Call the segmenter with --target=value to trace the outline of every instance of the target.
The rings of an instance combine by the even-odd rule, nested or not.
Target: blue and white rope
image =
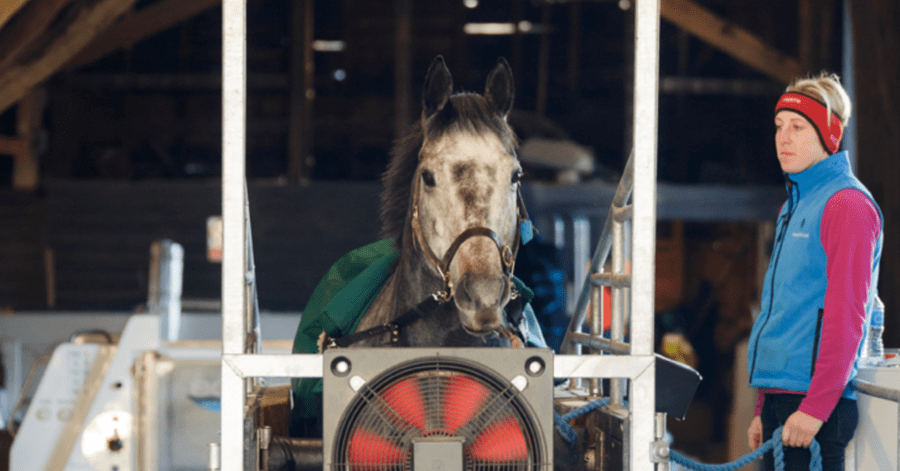
[[[606,397],[589,403],[583,407],[573,410],[562,416],[554,412],[554,422],[558,431],[562,437],[569,445],[573,445],[577,439],[576,433],[569,423],[573,419],[604,406],[610,404],[610,398]]]
[[[773,451],[775,466],[775,471],[785,471],[782,436],[782,426],[773,431],[773,436],[754,451],[732,462],[723,464],[703,464],[689,459],[673,450],[670,450],[670,460],[688,469],[696,471],[734,471],[761,457],[768,451]],[[572,411],[562,416],[554,412],[554,422],[561,436],[569,445],[573,445],[577,439],[577,434],[569,423],[574,418],[609,404],[610,398],[602,398]],[[817,441],[813,439],[809,448],[811,453],[809,471],[822,471],[821,449]]]

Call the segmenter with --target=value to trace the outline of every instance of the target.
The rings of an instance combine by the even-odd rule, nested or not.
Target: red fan
[[[354,431],[350,439],[348,459],[353,469],[363,470],[372,469],[389,469],[406,461],[407,453],[390,440],[372,432],[359,428]]]
[[[489,397],[489,389],[468,376],[453,376],[446,383],[442,404],[444,431],[453,436],[458,429],[470,421]]]
[[[507,417],[492,424],[477,436],[476,440],[469,448],[469,456],[474,460],[490,462],[511,462],[527,459],[527,447],[522,429],[513,417]]]
[[[388,413],[400,418],[407,423],[415,427],[422,432],[425,432],[426,423],[425,410],[425,403],[415,378],[406,378],[387,387],[381,394],[388,408]]]
[[[541,469],[537,448],[541,440],[536,437],[533,419],[519,401],[518,391],[504,380],[466,371],[455,371],[445,360],[437,369],[417,370],[379,382],[373,381],[370,390],[351,405],[351,420],[342,426],[349,436],[333,463],[348,465],[353,471],[386,470],[408,470],[412,468],[412,458],[418,453],[417,442],[462,443],[462,455],[458,459],[467,461],[466,470],[495,469],[499,465],[506,469]]]

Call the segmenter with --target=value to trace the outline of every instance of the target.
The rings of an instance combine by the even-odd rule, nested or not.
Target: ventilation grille
[[[520,370],[507,373],[508,378],[481,363],[454,356],[426,356],[400,362],[368,380],[359,373],[355,360],[345,356],[349,349],[325,359],[334,376],[346,379],[344,384],[355,392],[341,412],[326,450],[330,469],[358,471],[432,469],[435,464],[446,469],[487,470],[550,470],[552,460],[542,424],[525,392],[546,386],[546,394],[552,396],[552,378],[547,370],[548,361],[538,356],[523,357]],[[503,355],[505,350],[481,349],[480,354]],[[383,356],[385,350],[374,350],[374,354]],[[329,397],[333,391],[326,389],[323,396]],[[330,412],[326,403],[326,415]]]

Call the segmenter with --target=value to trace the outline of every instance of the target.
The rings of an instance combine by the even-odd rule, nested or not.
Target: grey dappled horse
[[[481,346],[510,346],[510,326],[503,309],[515,294],[512,279],[513,266],[520,241],[519,225],[525,216],[519,193],[521,167],[515,153],[517,139],[507,122],[514,96],[511,69],[502,57],[488,76],[484,94],[465,92],[453,93],[452,78],[442,58],[438,57],[432,63],[425,78],[422,114],[407,136],[395,146],[389,166],[383,178],[384,188],[381,198],[382,236],[394,238],[399,254],[391,275],[361,320],[356,333],[383,325],[418,307],[418,315],[393,335],[382,333],[355,343],[354,348],[389,345],[417,347],[440,346],[466,347]]]

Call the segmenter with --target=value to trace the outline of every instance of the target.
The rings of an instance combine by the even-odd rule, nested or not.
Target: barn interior
[[[323,274],[344,253],[379,239],[379,184],[393,144],[421,114],[421,83],[433,58],[443,56],[454,76],[454,89],[480,91],[498,57],[507,58],[514,73],[515,103],[509,120],[520,140],[519,156],[525,168],[523,195],[541,236],[521,252],[516,275],[543,290],[534,303],[549,342],[558,344],[632,146],[635,4],[628,0],[461,0],[438,2],[419,0],[247,0],[247,178],[259,302],[275,350],[288,350],[301,312]],[[30,366],[78,330],[120,332],[129,316],[152,311],[158,241],[173,241],[184,247],[181,303],[199,339],[212,339],[221,305],[221,266],[208,241],[210,218],[221,214],[222,168],[222,8],[217,0],[12,0],[0,10],[0,353],[0,427],[13,423],[20,394],[33,395],[37,384],[25,384]],[[886,239],[878,290],[888,310],[883,343],[900,347],[900,328],[893,313],[900,300],[900,189],[900,64],[894,59],[900,47],[900,7],[892,0],[793,0],[785,2],[662,0],[660,11],[655,319],[657,352],[693,366],[703,377],[685,420],[668,420],[674,446],[710,463],[728,461],[747,453],[745,431],[755,397],[742,377],[743,351],[758,305],[775,219],[785,191],[773,144],[772,107],[790,80],[826,70],[838,73],[853,97],[854,113],[844,142],[858,174],[883,209]]]

